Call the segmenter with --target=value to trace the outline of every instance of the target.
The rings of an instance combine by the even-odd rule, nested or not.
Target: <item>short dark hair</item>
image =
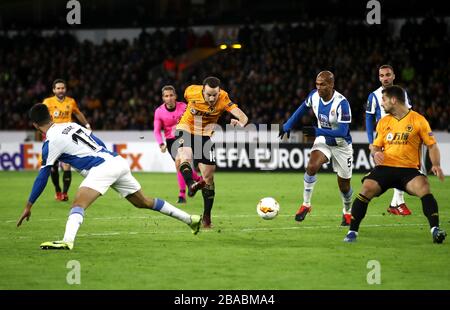
[[[393,73],[394,71],[394,70],[392,66],[388,64],[383,64],[385,65],[381,65],[379,68],[379,70],[384,69],[390,69]]]
[[[45,125],[51,122],[51,117],[47,106],[41,103],[36,103],[29,111],[29,117],[33,123],[35,123],[41,126]]]
[[[162,94],[165,91],[173,91],[176,95],[176,91],[174,86],[170,85],[166,85],[162,87],[161,92]]]
[[[53,81],[52,85],[52,89],[56,88],[54,87],[57,85],[55,84],[62,83],[66,86],[66,81],[62,79],[57,79]]]
[[[391,98],[393,97],[400,101],[404,103],[405,101],[405,91],[402,87],[395,85],[391,85],[393,86],[388,86],[382,90],[382,93],[386,95],[387,97]]]
[[[221,82],[220,81],[217,77],[210,76],[210,77],[205,78],[203,82],[203,86],[207,85],[212,88],[220,87]]]

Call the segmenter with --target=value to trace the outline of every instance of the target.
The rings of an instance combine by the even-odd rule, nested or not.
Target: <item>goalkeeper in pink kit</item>
[[[163,104],[158,107],[155,111],[154,118],[154,132],[155,138],[160,147],[161,152],[165,153],[167,149],[174,160],[177,151],[176,147],[172,152],[172,146],[175,139],[175,128],[179,120],[183,114],[186,108],[186,104],[183,102],[176,102],[176,92],[174,87],[170,85],[167,85],[162,88],[162,94]],[[180,172],[177,172],[177,176],[179,187],[179,192],[178,203],[186,203],[186,184]],[[193,170],[193,179],[197,182],[201,180],[201,177]],[[165,143],[163,139],[161,131],[164,131]]]

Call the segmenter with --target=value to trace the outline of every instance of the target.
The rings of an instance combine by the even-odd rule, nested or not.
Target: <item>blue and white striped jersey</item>
[[[368,100],[367,102],[366,113],[375,115],[376,120],[377,124],[379,120],[386,115],[386,113],[381,105],[382,103],[382,93],[383,87],[379,87],[378,89],[369,94]],[[411,109],[411,103],[408,95],[406,91],[405,92],[405,103],[408,108]]]
[[[105,144],[99,139],[93,135],[91,131],[75,123],[54,123],[49,129],[46,134],[46,138],[42,148],[42,167],[52,166],[56,160],[69,164],[77,170],[85,177],[91,168],[99,165],[105,161],[105,159],[113,157],[118,155],[107,150]]]
[[[332,97],[329,101],[325,102],[323,100],[319,95],[316,88],[310,93],[305,101],[306,107],[312,108],[317,120],[319,128],[335,130],[339,129],[339,123],[351,123],[351,117],[352,119],[350,104],[344,96],[335,90]],[[331,137],[325,136],[328,145],[341,145],[345,144],[344,141],[348,144],[352,144],[352,140],[349,129],[342,137]]]

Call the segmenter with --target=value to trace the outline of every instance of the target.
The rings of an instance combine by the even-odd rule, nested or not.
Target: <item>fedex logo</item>
[[[126,159],[129,159],[130,165],[130,169],[133,170],[133,169],[138,170],[142,170],[142,167],[140,163],[140,160],[142,156],[142,153],[132,153],[128,151],[127,150],[127,144],[113,144],[113,151],[117,153],[121,156]]]
[[[3,152],[0,149],[0,166],[1,170],[35,170],[40,168],[41,162],[41,156],[40,152],[34,152],[34,145],[30,143],[31,144],[20,144],[19,151],[7,151]]]

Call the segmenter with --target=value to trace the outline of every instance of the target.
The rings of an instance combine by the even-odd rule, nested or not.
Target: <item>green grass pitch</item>
[[[406,200],[414,215],[405,217],[384,214],[392,196],[392,191],[372,201],[361,227],[358,243],[346,244],[342,241],[348,229],[340,227],[342,205],[336,182],[336,176],[332,174],[319,174],[313,197],[313,210],[301,224],[292,219],[302,197],[303,173],[231,173],[217,172],[216,177],[216,195],[213,217],[214,228],[194,236],[185,224],[153,211],[136,209],[111,190],[88,209],[73,251],[43,251],[38,247],[41,242],[62,239],[70,203],[55,201],[51,181],[33,208],[31,219],[19,228],[14,227],[29,195],[36,172],[0,172],[0,191],[2,199],[0,206],[0,289],[171,289],[176,290],[239,289],[450,289],[450,239],[439,245],[433,244],[426,219],[423,215],[419,198],[406,196]],[[175,174],[136,174],[147,195],[162,198],[175,203],[178,191]],[[440,208],[441,228],[450,230],[449,189],[447,180],[443,184],[431,175],[431,186]],[[270,195],[279,201],[281,208],[280,216],[270,221],[261,220],[256,213],[256,205],[259,199]],[[71,269],[66,267],[70,259],[80,262],[80,284],[68,285],[66,278]],[[367,276],[373,269],[366,266],[371,259],[380,262],[381,284],[368,285]],[[203,197],[199,194],[180,207],[191,213],[202,213]],[[75,173],[69,195],[71,200],[82,178]],[[359,192],[361,175],[354,175],[352,182],[355,193]]]

